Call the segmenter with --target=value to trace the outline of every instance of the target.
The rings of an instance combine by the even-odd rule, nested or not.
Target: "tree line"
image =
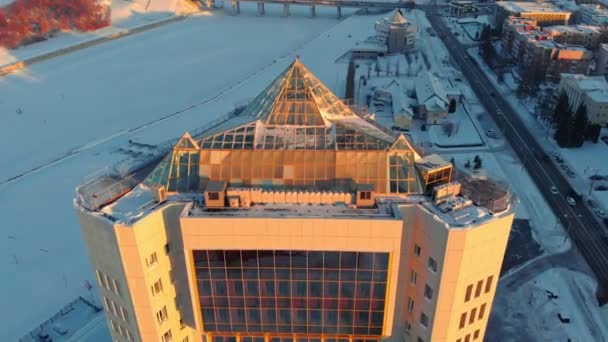
[[[54,32],[63,30],[92,31],[110,25],[111,21],[111,15],[110,8],[102,5],[96,0],[17,0],[13,3],[0,9],[0,45],[13,49],[23,44],[44,39]]]
[[[601,127],[599,124],[591,123],[588,118],[587,109],[583,102],[574,113],[569,101],[568,96],[562,92],[559,97],[557,104],[554,110],[552,120],[555,127],[554,138],[560,147],[581,147],[586,140],[597,144],[599,138]]]

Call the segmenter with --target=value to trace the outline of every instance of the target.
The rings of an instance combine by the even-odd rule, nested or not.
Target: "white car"
[[[600,209],[596,209],[595,212],[598,216],[602,218],[606,218],[607,217],[605,212],[604,211]]]
[[[576,201],[571,197],[566,197],[566,199],[569,205],[574,206],[576,206]]]
[[[551,186],[550,189],[551,193],[555,195],[556,195],[560,192],[558,190],[555,186]]]

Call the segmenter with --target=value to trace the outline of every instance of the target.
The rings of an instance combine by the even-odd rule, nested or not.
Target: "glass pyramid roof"
[[[339,149],[386,150],[392,145],[394,138],[360,117],[353,112],[297,59],[247,106],[238,116],[215,130],[204,133],[199,145],[204,149],[303,149],[320,150]]]

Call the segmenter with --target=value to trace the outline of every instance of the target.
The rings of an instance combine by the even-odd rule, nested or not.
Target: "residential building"
[[[97,272],[101,295],[111,303],[104,308],[110,325],[123,327],[112,331],[113,340],[150,341],[263,342],[302,341],[463,341],[483,340],[514,215],[510,206],[491,211],[462,196],[465,185],[452,181],[452,165],[436,155],[421,157],[403,135],[395,137],[354,113],[297,60],[243,110],[195,137],[185,134],[155,167],[134,172],[140,181],[109,174],[78,187],[75,204],[92,265]],[[484,192],[483,185],[473,192]]]
[[[531,18],[536,20],[539,26],[543,27],[553,25],[568,25],[571,16],[571,12],[559,8],[553,4],[548,2],[523,2],[501,1],[496,3],[497,4],[495,17],[495,22],[496,26],[502,26],[505,20],[511,16],[518,17]]]
[[[413,112],[411,107],[406,99],[405,93],[406,91],[398,80],[392,80],[374,90],[374,99],[378,101],[382,101],[390,104],[393,118],[393,126],[403,130],[409,130],[410,128],[413,117]]]
[[[589,25],[594,25],[599,26],[608,23],[608,10],[600,5],[594,4],[596,5],[588,4],[579,4],[580,12],[580,17],[582,22]]]
[[[518,63],[521,63],[523,59],[523,54],[526,47],[527,41],[537,36],[542,34],[537,24],[536,20],[529,18],[509,17],[504,21],[501,38],[506,51],[509,51],[510,53]]]
[[[415,91],[418,104],[416,108],[417,115],[425,120],[426,124],[441,124],[448,116],[449,105],[451,101],[459,102],[461,97],[460,92],[449,84],[449,81],[440,79],[436,76],[429,72],[423,72],[416,77],[415,84]]]
[[[402,53],[413,49],[415,46],[418,27],[407,20],[402,14],[400,10],[395,10],[392,14],[390,18],[385,18],[375,23],[375,28],[377,40],[387,46],[389,54]]]
[[[544,28],[542,31],[547,37],[559,43],[582,46],[588,49],[593,50],[597,49],[602,41],[606,36],[605,31],[598,26],[582,25],[557,25]]]
[[[562,74],[559,87],[559,92],[567,94],[570,106],[576,111],[581,104],[586,105],[588,118],[591,123],[598,124],[602,126],[606,126],[608,122],[608,83],[604,76],[590,76],[579,74]]]
[[[587,73],[592,65],[593,61],[593,52],[582,46],[559,43],[554,40],[545,32],[540,30],[535,25],[536,21],[531,19],[510,17],[504,22],[502,40],[506,50],[510,52],[521,72],[526,72],[532,69],[544,68],[547,79],[558,80],[561,73]],[[558,31],[552,31],[548,29],[548,33],[555,34],[560,31],[558,26]],[[581,37],[579,41],[583,41],[592,42]]]

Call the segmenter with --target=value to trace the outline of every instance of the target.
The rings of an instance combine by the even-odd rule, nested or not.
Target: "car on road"
[[[569,205],[574,206],[576,206],[576,201],[571,197],[566,197],[566,199]]]
[[[600,209],[596,209],[594,212],[601,218],[605,218],[607,217],[605,212],[604,211]]]
[[[497,135],[495,131],[492,129],[488,129],[486,132],[486,136],[488,136],[488,137],[493,139],[497,139]]]
[[[554,186],[550,186],[550,190],[552,194],[557,195],[559,193],[558,189]]]

